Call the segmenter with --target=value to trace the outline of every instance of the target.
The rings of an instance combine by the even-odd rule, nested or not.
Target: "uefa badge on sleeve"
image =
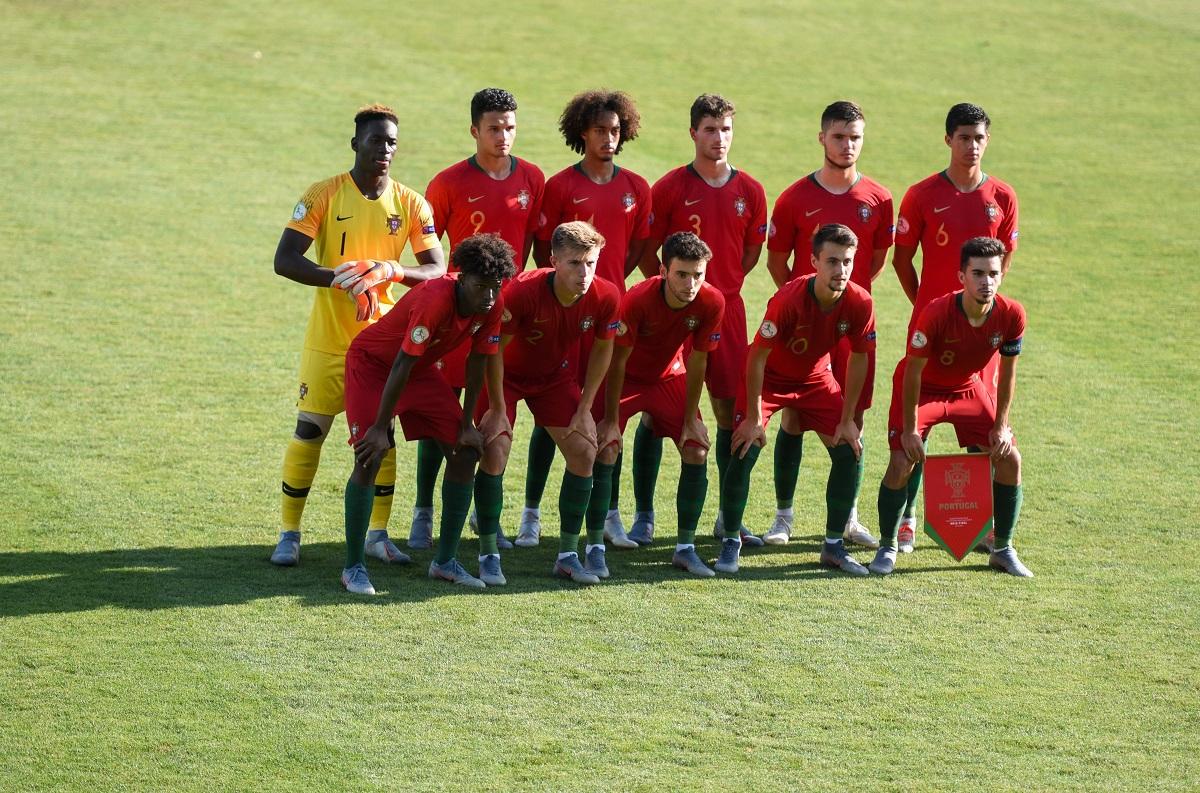
[[[924,476],[925,515],[924,532],[959,562],[979,543],[993,526],[992,476],[990,458],[986,453],[972,454],[927,455]]]

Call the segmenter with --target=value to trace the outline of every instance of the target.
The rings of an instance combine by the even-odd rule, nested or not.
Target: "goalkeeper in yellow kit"
[[[276,274],[316,289],[301,356],[297,425],[283,462],[281,534],[270,561],[279,565],[295,565],[299,562],[300,520],[317,469],[321,450],[334,418],[344,410],[344,374],[346,349],[357,333],[393,307],[392,283],[410,285],[445,274],[446,265],[430,209],[420,194],[389,178],[389,168],[397,147],[397,117],[390,108],[373,104],[358,111],[351,146],[356,158],[350,171],[312,185],[300,199],[280,239],[273,262]],[[405,562],[409,559],[388,538],[386,530],[395,482],[395,445],[383,460],[375,482],[374,500],[366,546],[367,553],[388,562]],[[398,260],[407,243],[415,254],[418,265],[402,267]],[[305,256],[315,242],[316,262]]]

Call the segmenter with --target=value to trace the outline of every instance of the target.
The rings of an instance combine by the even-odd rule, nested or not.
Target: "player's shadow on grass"
[[[139,610],[234,605],[274,597],[298,598],[303,606],[321,606],[355,602],[383,605],[464,594],[460,587],[426,578],[433,551],[413,551],[414,563],[390,566],[368,559],[372,581],[380,595],[374,598],[351,596],[342,591],[338,580],[345,556],[342,542],[305,543],[299,568],[279,568],[268,563],[269,546],[243,545],[190,548],[123,549],[80,553],[58,552],[0,552],[0,618],[112,608]],[[849,576],[818,565],[819,543],[802,541],[783,547],[744,550],[741,569],[735,577],[719,576],[729,582],[824,580],[840,586]],[[549,537],[536,549],[517,549],[504,553],[503,566],[510,585],[478,593],[482,596],[509,596],[546,591],[580,592],[581,586],[551,576],[556,551],[554,539]],[[613,576],[601,588],[672,584],[697,580],[671,565],[673,542],[660,542],[651,547],[629,551],[609,550],[608,563]],[[986,570],[988,566],[968,563],[962,565],[897,567],[895,574]],[[472,572],[479,545],[474,538],[464,538],[459,557]],[[714,540],[697,540],[697,552],[711,564],[719,549]]]

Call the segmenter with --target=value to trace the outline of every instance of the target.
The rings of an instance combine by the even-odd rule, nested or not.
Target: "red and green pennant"
[[[992,527],[993,513],[991,464],[988,454],[928,455],[924,467],[925,522],[924,529],[926,534],[960,562],[980,542]]]

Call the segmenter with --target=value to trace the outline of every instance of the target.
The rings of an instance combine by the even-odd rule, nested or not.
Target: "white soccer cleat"
[[[876,549],[880,546],[878,540],[863,526],[858,522],[856,518],[852,517],[847,521],[843,537],[846,542],[872,549]]]
[[[540,541],[540,509],[525,507],[523,510],[517,536],[514,543],[517,547],[537,547]]]
[[[639,547],[638,543],[628,537],[624,527],[618,510],[609,510],[606,516],[604,528],[604,538],[615,548],[633,549]]]
[[[411,562],[411,557],[401,551],[391,540],[386,530],[373,530],[368,532],[364,542],[364,550],[366,555],[375,558],[390,564],[402,564]]]
[[[770,545],[786,545],[790,539],[792,528],[792,516],[783,514],[777,512],[771,527],[762,538],[765,544]]]
[[[342,586],[349,592],[354,594],[375,595],[376,591],[369,580],[365,566],[360,563],[343,570],[341,577]]]
[[[282,531],[279,540],[270,558],[271,563],[280,566],[296,566],[299,562],[299,558],[301,534],[299,531]]]
[[[898,550],[902,553],[912,553],[914,549],[915,539],[916,518],[903,518],[898,528],[897,537]]]

